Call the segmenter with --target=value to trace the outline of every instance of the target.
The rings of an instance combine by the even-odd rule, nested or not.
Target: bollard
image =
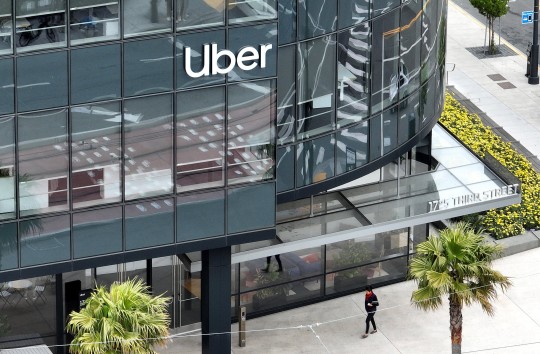
[[[246,307],[240,307],[238,310],[238,314],[239,334],[239,346],[241,347],[245,347],[246,343]]]

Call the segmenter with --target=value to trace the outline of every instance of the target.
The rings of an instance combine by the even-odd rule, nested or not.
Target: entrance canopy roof
[[[489,167],[440,126],[433,128],[431,156],[438,162],[432,171],[372,184],[366,184],[305,199],[279,205],[277,213],[277,238],[273,240],[233,246],[232,264],[259,258],[323,245],[413,226],[520,203],[521,193],[519,184],[499,176]],[[191,271],[198,271],[201,263],[189,256],[194,261],[191,265]]]

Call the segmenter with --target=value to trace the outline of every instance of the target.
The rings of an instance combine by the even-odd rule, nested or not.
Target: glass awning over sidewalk
[[[305,199],[279,205],[277,213],[277,236],[275,240],[233,246],[232,264],[272,255],[285,253],[394,230],[418,225],[520,203],[521,197],[519,185],[496,174],[443,128],[437,125],[432,132],[432,156],[438,163],[432,171],[407,177],[331,192]],[[193,262],[190,267],[195,271],[200,267],[200,262]]]

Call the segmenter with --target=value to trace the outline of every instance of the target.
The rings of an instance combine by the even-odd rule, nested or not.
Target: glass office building
[[[135,276],[145,279],[155,292],[171,296],[171,328],[201,323],[203,332],[225,332],[239,307],[245,305],[252,316],[352,292],[368,283],[381,284],[402,280],[415,244],[425,238],[432,216],[422,219],[409,204],[407,211],[380,216],[408,191],[408,197],[423,196],[422,203],[440,196],[433,188],[446,172],[432,152],[452,144],[450,137],[436,138],[447,143],[434,147],[431,134],[444,103],[446,0],[249,0],[1,0],[0,5],[0,275],[2,308],[0,346],[15,347],[23,340],[49,344],[65,344],[64,325],[67,312],[77,307],[79,296],[96,283],[105,284]],[[281,254],[283,272],[262,273],[268,256]],[[202,351],[230,347],[230,338],[205,338]],[[458,195],[467,183],[493,182],[496,177],[483,175],[478,181],[446,183]],[[338,192],[327,191],[360,178],[362,186]],[[340,278],[343,274],[362,274],[354,283]],[[278,289],[279,297],[267,302],[263,298]],[[361,256],[344,260],[345,251]],[[343,236],[346,230],[365,230]]]

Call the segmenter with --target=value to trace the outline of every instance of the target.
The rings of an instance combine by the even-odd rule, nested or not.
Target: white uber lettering
[[[221,74],[226,74],[233,70],[236,65],[242,70],[247,71],[252,70],[258,66],[265,69],[267,65],[267,55],[274,45],[271,44],[259,45],[259,49],[250,46],[242,48],[237,55],[226,49],[218,50],[218,45],[215,43],[203,45],[203,66],[201,70],[196,72],[191,68],[192,58],[191,59],[192,51],[190,47],[185,47],[184,51],[185,61],[184,67],[188,76],[195,78],[212,75]],[[218,63],[221,57],[225,57],[229,59],[226,67],[221,68]]]

